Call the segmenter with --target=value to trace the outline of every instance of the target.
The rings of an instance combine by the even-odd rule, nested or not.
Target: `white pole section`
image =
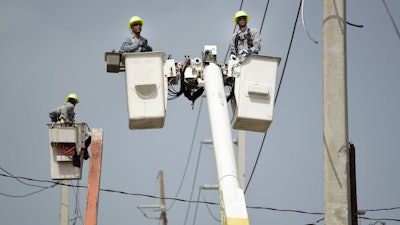
[[[226,97],[223,84],[221,69],[215,63],[210,63],[204,70],[204,77],[207,100],[213,140],[216,163],[217,169],[218,181],[220,189],[220,202],[224,215],[222,218],[221,224],[232,225],[248,225],[249,223],[245,200],[243,191],[240,187],[238,177],[230,123]]]
[[[69,198],[68,196],[69,188],[68,183],[69,185],[69,180],[63,180],[59,183],[63,184],[61,187],[61,220],[60,224],[63,225],[68,225],[69,219],[69,201],[68,203]]]

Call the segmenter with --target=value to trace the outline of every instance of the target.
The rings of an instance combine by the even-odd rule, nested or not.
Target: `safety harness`
[[[254,47],[253,46],[253,40],[251,36],[250,29],[251,28],[247,28],[247,32],[244,35],[242,34],[237,33],[235,39],[235,51],[238,52],[238,44],[239,40],[245,40],[246,38],[248,46],[250,48]]]

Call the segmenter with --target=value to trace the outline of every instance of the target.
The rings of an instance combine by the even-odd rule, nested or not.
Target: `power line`
[[[201,98],[200,103],[200,105],[196,121],[196,125],[195,126],[190,149],[188,157],[186,163],[183,175],[177,192],[175,196],[176,199],[178,197],[182,187],[188,168],[188,167],[193,149],[194,143],[198,128],[200,115],[202,107],[203,99],[204,98]],[[166,211],[169,211],[173,206],[175,202],[174,200],[171,205]]]
[[[400,33],[394,20],[387,5],[385,0],[382,0],[382,1],[389,16],[394,27],[398,37],[399,37],[400,40]]]
[[[281,209],[268,207],[256,206],[247,206],[248,209],[267,210],[272,211],[285,212],[314,215],[325,215],[321,212],[309,212],[300,210],[288,209]],[[54,184],[51,186],[62,185],[71,187],[82,188],[87,188],[87,186],[81,185],[64,184],[60,182],[47,180],[42,180],[24,177],[18,176],[12,176],[5,174],[0,174],[0,176],[16,179],[20,179],[38,182],[44,182]],[[135,196],[145,197],[159,199],[161,198],[153,195],[137,193],[132,193],[110,189],[100,188],[101,191],[126,195]],[[164,199],[168,200],[172,200],[181,202],[192,203],[199,203],[211,205],[219,205],[219,203],[214,202],[195,200],[197,201],[166,197]],[[364,211],[385,211],[396,210],[400,209],[400,205],[399,207],[384,208],[376,209],[369,209]],[[400,219],[387,218],[383,218],[377,219],[365,217],[359,217],[365,219],[377,220],[400,221]]]
[[[201,144],[200,147],[197,159],[197,162],[195,172],[193,179],[192,187],[191,189],[190,200],[192,200],[192,198],[194,190],[195,184],[197,177],[197,172],[199,167],[201,152],[203,151],[201,151],[203,144]],[[184,225],[186,225],[187,219],[188,217],[191,204],[188,204],[188,205],[185,218]]]
[[[226,61],[229,53],[229,44],[228,46],[224,60],[224,63]],[[240,5],[239,10],[241,10],[243,5],[244,0],[242,0]],[[235,23],[234,28],[232,34],[235,33],[236,29],[236,25]]]
[[[285,72],[291,48],[293,41],[300,12],[302,4],[302,0],[300,0],[300,2],[297,13],[296,19],[294,25],[290,42],[287,53],[284,66],[281,77],[278,87],[274,103],[276,107],[276,104],[280,89]],[[244,192],[246,193],[247,190],[255,171],[256,166],[257,166],[260,155],[264,145],[267,133],[266,131],[264,134],[263,140],[254,165],[250,176],[248,181]]]

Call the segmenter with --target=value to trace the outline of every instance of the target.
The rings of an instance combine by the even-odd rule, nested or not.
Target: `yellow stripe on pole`
[[[249,225],[249,219],[247,218],[226,218],[226,225]]]

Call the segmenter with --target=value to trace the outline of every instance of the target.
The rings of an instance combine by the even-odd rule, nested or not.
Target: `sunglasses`
[[[132,24],[132,26],[142,26],[142,24],[140,23],[134,23],[136,24]]]

